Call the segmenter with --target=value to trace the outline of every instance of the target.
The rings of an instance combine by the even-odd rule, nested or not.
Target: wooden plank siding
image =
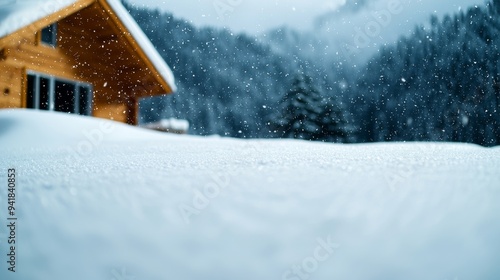
[[[22,80],[23,76],[22,69],[0,63],[0,73],[2,73],[0,76],[0,107],[5,108],[19,108],[24,107],[24,101],[22,95],[22,88],[23,84]]]
[[[111,119],[132,124],[137,124],[138,98],[171,93],[172,90],[165,80],[160,77],[152,63],[104,0],[80,0],[73,5],[16,32],[0,39],[0,108],[26,108],[26,79],[27,71],[33,71],[61,78],[88,83],[93,86],[92,116]],[[54,22],[58,24],[57,47],[51,47],[40,42],[40,30]]]

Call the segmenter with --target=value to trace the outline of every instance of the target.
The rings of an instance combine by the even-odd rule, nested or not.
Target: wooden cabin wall
[[[23,73],[22,69],[17,68],[4,64],[0,63],[0,108],[18,108],[23,107],[24,103],[23,102],[22,88],[23,82]]]
[[[58,25],[58,32],[59,40],[56,48],[40,43],[38,34],[34,33],[29,36],[13,34],[10,41],[15,43],[0,46],[0,108],[26,108],[26,71],[29,70],[66,79],[89,83],[93,85],[93,116],[116,120],[123,122],[127,122],[126,98],[121,98],[116,93],[122,87],[115,81],[117,76],[107,70],[111,66],[105,65],[100,61],[92,58],[96,56],[95,52],[103,51],[95,48],[83,51],[78,46],[98,46],[94,41],[86,42],[89,37],[75,38],[68,33],[73,31],[65,27],[64,21],[69,19],[64,19]],[[5,90],[9,94],[4,94]]]
[[[95,117],[109,119],[125,123],[127,123],[127,108],[126,104],[115,103],[115,104],[102,103],[98,103],[94,105],[100,109],[94,111],[93,113]]]
[[[16,45],[0,45],[0,108],[21,108],[26,107],[25,95],[24,85],[25,87],[25,71],[24,69],[28,64],[24,62],[27,53],[23,50],[24,46],[35,45],[36,37],[34,33],[33,36],[23,37],[18,36],[13,39],[20,43]],[[33,59],[29,58],[30,62]]]
[[[97,62],[89,60],[90,54],[82,58],[75,50],[76,55],[67,55],[73,53],[72,48],[76,50],[73,46],[59,42],[56,48],[39,43],[37,39],[37,34],[32,34],[33,39],[25,38],[19,38],[18,43],[14,45],[0,46],[0,108],[26,108],[26,71],[29,70],[66,79],[89,83],[93,85],[93,116],[110,119],[123,122],[127,122],[126,98],[120,98],[117,93],[122,87],[114,80],[116,76],[107,71],[100,71],[106,67]],[[66,36],[64,25],[60,25],[59,36]],[[87,45],[81,41],[75,41],[80,45]],[[83,65],[85,67],[77,67]]]

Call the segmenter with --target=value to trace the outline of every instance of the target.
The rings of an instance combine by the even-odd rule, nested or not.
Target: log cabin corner
[[[176,90],[173,75],[170,69],[149,40],[119,0],[24,0],[22,1],[10,1],[0,5],[0,108],[25,108],[72,113],[110,119],[134,125],[138,123],[138,106],[140,98],[172,93]]]

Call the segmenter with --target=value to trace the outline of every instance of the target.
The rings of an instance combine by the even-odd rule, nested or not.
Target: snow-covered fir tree
[[[321,112],[317,118],[316,122],[319,128],[312,139],[317,140],[328,142],[348,142],[350,133],[354,130],[351,125],[347,121],[344,112],[345,112],[339,101],[333,97],[329,97],[322,100],[321,108]]]
[[[346,121],[339,105],[334,103],[332,97],[324,98],[318,88],[314,83],[312,78],[303,74],[299,74],[293,80],[291,88],[285,95],[283,99],[278,113],[272,125],[277,137],[286,138],[292,138],[310,140],[316,140],[334,142],[344,142],[347,132]]]
[[[294,79],[290,90],[285,95],[281,103],[280,109],[276,119],[272,124],[273,127],[278,137],[283,138],[292,138],[312,140],[320,128],[317,123],[317,119],[321,112],[321,97],[319,92],[312,82],[312,79],[308,76],[299,73]]]

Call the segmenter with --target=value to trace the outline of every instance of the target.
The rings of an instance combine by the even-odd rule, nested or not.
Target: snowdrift
[[[409,143],[359,145],[338,145],[287,140],[238,140],[221,138],[171,135],[128,126],[105,120],[56,113],[22,110],[0,110],[0,279],[137,279],[239,279],[353,279],[397,280],[404,279],[500,279],[500,218],[500,148],[488,149],[465,144]],[[16,273],[9,271],[7,240],[10,234],[7,227],[7,169],[16,169]]]

